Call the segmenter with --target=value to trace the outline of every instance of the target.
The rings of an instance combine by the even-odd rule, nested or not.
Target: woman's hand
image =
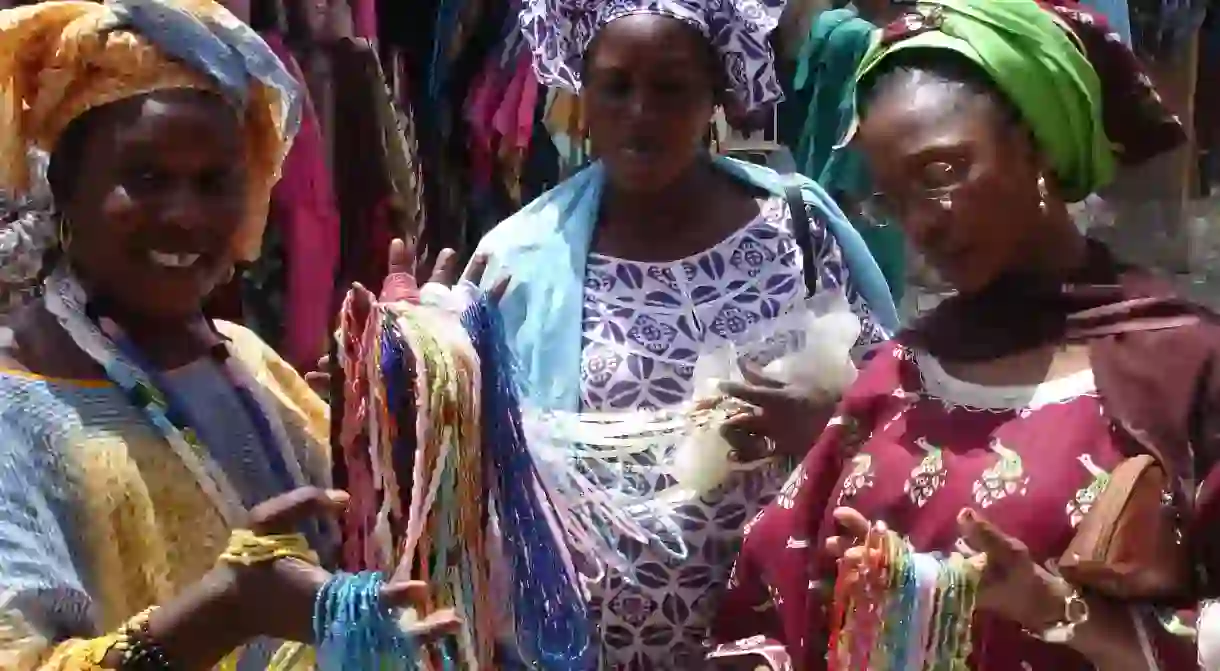
[[[263,636],[294,641],[312,641],[314,604],[318,593],[331,574],[323,568],[295,559],[288,558],[247,566],[221,563],[217,570],[228,573],[229,601],[235,608],[233,623],[250,636]],[[304,487],[266,501],[250,511],[249,528],[258,535],[293,533],[307,520],[322,517],[336,518],[346,506],[350,497],[343,491]],[[399,567],[382,588],[382,601],[388,607],[423,607],[429,592],[426,583],[407,580],[410,564]],[[452,611],[444,611],[422,621],[419,633],[427,637],[449,630],[458,622]]]
[[[324,569],[290,557],[249,566],[221,563],[182,594],[152,613],[147,626],[151,638],[160,644],[178,669],[211,669],[231,651],[257,637],[304,642],[312,642],[314,603],[321,588],[331,575]],[[250,511],[250,529],[259,534],[290,533],[309,518],[338,515],[346,505],[349,497],[344,492],[303,487],[267,501]],[[382,590],[382,601],[388,607],[423,607],[429,590],[425,583],[406,580],[410,566],[400,566]],[[424,642],[456,630],[459,621],[451,609],[431,614],[417,623],[411,633]]]
[[[727,395],[755,406],[755,412],[735,416],[723,425],[722,434],[734,449],[738,461],[744,462],[775,456],[781,456],[802,459],[824,429],[833,413],[835,402],[817,398],[770,378],[749,366],[742,366],[746,383],[724,383],[720,390]]]
[[[405,275],[411,278],[410,283],[415,284],[415,278],[428,277],[428,283],[438,283],[449,288],[458,282],[459,277],[456,251],[447,248],[442,250],[432,264],[428,263],[426,250],[418,254],[414,245],[402,239],[396,239],[391,242],[388,258],[387,282],[393,281],[392,277]],[[315,371],[306,374],[305,379],[316,393],[324,397],[329,391],[333,368],[327,355],[317,362]],[[490,260],[486,255],[476,254],[462,276],[462,280],[481,285]],[[370,294],[358,283],[354,283],[357,314],[365,314],[372,307],[369,303]],[[488,294],[493,301],[499,301],[505,294],[511,279],[507,276],[499,278]]]
[[[1029,631],[1038,633],[1064,621],[1066,601],[1074,591],[1066,582],[1040,566],[1031,558],[1027,546],[1019,540],[1005,533],[970,509],[963,509],[957,519],[964,547],[959,548],[972,564],[982,569],[976,607],[1021,625]],[[833,517],[844,533],[828,538],[825,549],[831,556],[841,559],[840,570],[855,571],[867,556],[869,549],[863,545],[870,530],[884,531],[884,524],[872,524],[859,511],[845,507],[834,510]]]
[[[971,563],[982,569],[977,602],[978,608],[1020,625],[1028,632],[1040,633],[1067,620],[1067,601],[1077,591],[1064,580],[1035,562],[1023,542],[1007,534],[972,510],[963,508],[957,519],[962,535],[961,550]],[[1091,597],[1083,600],[1087,607],[1087,617],[1074,630],[1074,634],[1066,644],[1093,664],[1094,668],[1105,671],[1143,671],[1151,667],[1139,642],[1131,612],[1123,605]],[[825,548],[831,556],[840,558],[839,570],[855,572],[870,550],[862,545],[870,529],[884,530],[884,524],[874,525],[855,509],[838,507],[832,515],[844,533],[827,539]]]
[[[958,522],[967,555],[972,555],[971,561],[981,561],[984,568],[981,580],[977,606],[1021,625],[1030,632],[1040,633],[1066,619],[1066,604],[1075,591],[1068,583],[1033,560],[1025,543],[1003,532],[992,523],[971,509],[964,509],[959,513]]]

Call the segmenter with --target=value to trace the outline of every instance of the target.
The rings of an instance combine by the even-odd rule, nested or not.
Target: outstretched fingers
[[[320,517],[335,517],[344,510],[350,498],[345,491],[312,487],[301,487],[262,503],[250,510],[249,517],[249,527],[252,532],[259,535],[268,535],[294,533],[303,522]]]

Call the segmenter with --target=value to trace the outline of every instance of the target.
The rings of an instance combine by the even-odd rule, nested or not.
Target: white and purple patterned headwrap
[[[784,98],[775,70],[775,57],[767,37],[777,26],[787,0],[524,0],[519,19],[523,33],[533,54],[535,72],[543,84],[580,93],[583,55],[599,29],[616,19],[637,14],[651,14],[676,18],[699,30],[712,44],[721,58],[730,88],[749,111],[775,104]]]

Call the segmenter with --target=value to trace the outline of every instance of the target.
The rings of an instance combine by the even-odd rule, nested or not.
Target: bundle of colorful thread
[[[967,671],[972,642],[971,626],[981,571],[978,564],[957,553],[944,557],[914,551],[908,543],[893,531],[876,529],[865,540],[863,557],[847,568],[847,560],[843,560],[835,586],[831,613],[828,666],[831,671]]]
[[[420,301],[377,301],[350,293],[341,314],[339,361],[345,373],[342,423],[339,438],[343,483],[353,498],[344,521],[344,567],[350,571],[390,571],[403,563],[412,567],[411,578],[431,582],[436,608],[454,608],[464,623],[457,641],[463,668],[492,669],[497,609],[493,606],[488,531],[496,527],[501,538],[514,627],[522,656],[549,669],[581,669],[591,651],[585,605],[549,520],[556,518],[539,480],[522,432],[513,364],[496,307],[481,290],[465,283],[454,289],[428,284],[419,293]],[[364,315],[360,305],[372,305]]]

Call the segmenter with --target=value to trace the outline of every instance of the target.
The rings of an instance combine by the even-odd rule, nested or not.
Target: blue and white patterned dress
[[[581,393],[584,410],[607,411],[660,408],[680,403],[692,396],[694,363],[707,344],[721,338],[742,344],[752,326],[787,313],[807,296],[800,255],[785,198],[763,200],[759,217],[710,249],[674,262],[644,263],[590,254],[585,283]],[[687,555],[684,560],[660,547],[622,538],[618,548],[634,564],[633,581],[613,572],[591,587],[594,623],[603,642],[603,668],[639,670],[701,668],[706,630],[740,542],[742,527],[780,490],[788,473],[782,465],[768,463],[734,473],[723,487],[677,509],[674,520]],[[886,339],[854,290],[837,243],[826,229],[819,212],[809,208],[813,248],[820,273],[816,290],[843,289],[863,323],[861,347]],[[627,467],[623,476],[633,478],[642,495],[673,485],[672,476],[654,455],[635,456],[639,468]]]

